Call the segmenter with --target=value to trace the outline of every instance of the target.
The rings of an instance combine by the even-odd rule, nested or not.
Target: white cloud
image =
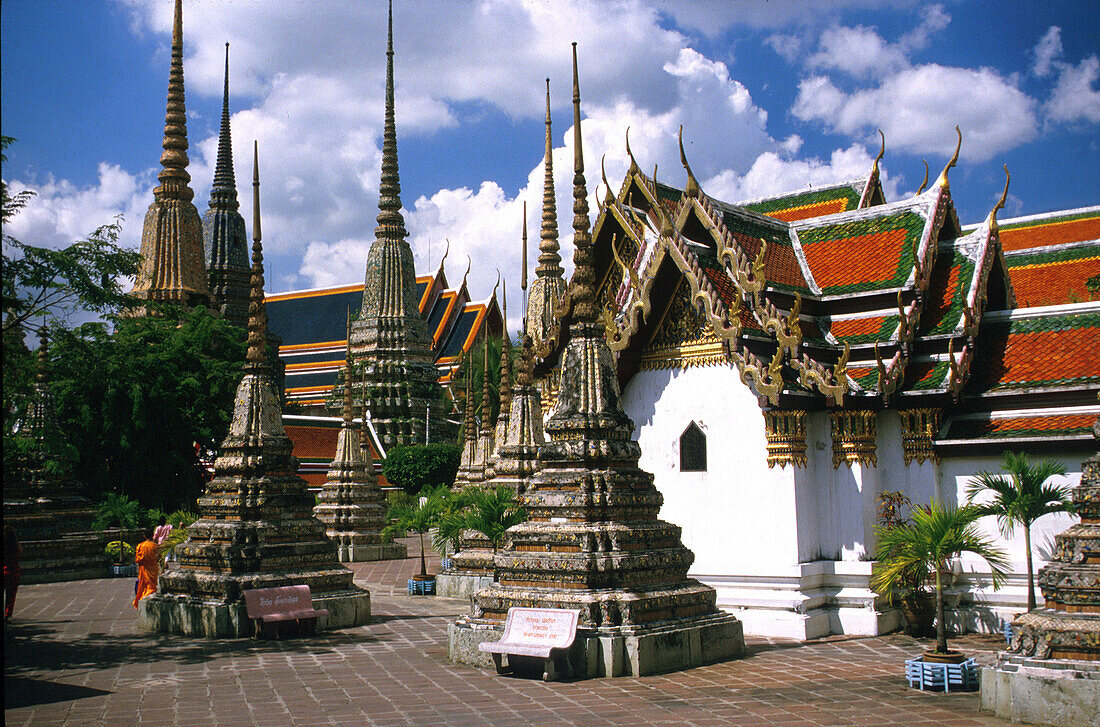
[[[765,39],[765,43],[773,49],[779,56],[783,58],[789,63],[794,63],[798,57],[802,50],[803,42],[799,36],[791,34],[781,34],[777,33],[769,36]]]
[[[1051,26],[1032,51],[1035,59],[1032,71],[1036,76],[1047,77],[1052,73],[1054,61],[1062,55],[1061,29],[1057,26]]]
[[[1049,119],[1053,121],[1070,122],[1081,120],[1095,123],[1100,122],[1100,91],[1095,87],[1100,79],[1100,60],[1095,54],[1084,59],[1078,65],[1060,64],[1060,71],[1057,83],[1045,107]]]
[[[792,112],[803,121],[818,120],[832,130],[852,136],[869,136],[878,127],[885,133],[888,147],[916,153],[950,154],[955,144],[954,126],[958,123],[964,134],[962,157],[981,162],[1032,139],[1037,133],[1036,103],[1016,86],[1015,78],[1007,78],[991,68],[970,69],[928,64],[905,69],[884,79],[878,86],[846,93],[821,76],[802,80]]]
[[[942,5],[932,5],[922,10],[921,21],[915,29],[902,36],[897,43],[888,43],[875,28],[835,26],[825,29],[819,40],[819,50],[807,59],[806,64],[810,68],[839,70],[858,78],[884,77],[909,67],[911,53],[927,46],[933,34],[942,30],[949,24],[951,18],[944,10]]]

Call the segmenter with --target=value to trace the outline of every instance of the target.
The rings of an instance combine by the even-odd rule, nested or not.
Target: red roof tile
[[[1100,212],[1092,215],[1069,220],[1039,221],[1033,224],[1027,224],[1002,226],[999,232],[999,236],[1003,250],[1010,251],[1100,238]]]

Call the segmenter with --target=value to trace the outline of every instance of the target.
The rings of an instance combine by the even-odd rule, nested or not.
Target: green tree
[[[57,331],[52,346],[51,380],[59,418],[79,453],[76,475],[95,492],[119,492],[165,510],[192,506],[201,492],[205,474],[199,464],[199,453],[214,451],[227,433],[235,389],[241,377],[245,350],[244,332],[200,307],[189,312],[165,306],[157,316],[116,319],[113,333],[102,323],[89,323],[71,331]]]
[[[1003,456],[1001,475],[982,470],[969,481],[966,492],[969,503],[974,503],[976,498],[989,496],[984,502],[975,503],[978,514],[995,516],[1002,534],[1007,538],[1011,537],[1016,525],[1023,526],[1025,544],[1027,579],[1027,607],[1029,611],[1036,609],[1031,542],[1031,525],[1045,514],[1074,511],[1069,486],[1046,484],[1052,476],[1064,476],[1067,472],[1064,464],[1050,460],[1041,460],[1033,465],[1026,454],[1006,451]]]
[[[413,531],[419,533],[420,549],[420,579],[424,580],[428,578],[425,551],[424,534],[434,527],[439,517],[446,510],[447,488],[442,485],[436,488],[425,490],[420,497],[407,501],[397,502],[391,505],[387,513],[387,524],[383,530],[383,535],[390,538],[401,532]]]
[[[410,445],[396,446],[389,451],[383,465],[383,473],[388,482],[401,488],[411,495],[415,495],[428,488],[434,488],[441,485],[450,487],[454,482],[462,450],[453,444],[437,443],[425,445]]]
[[[942,576],[950,570],[950,561],[963,553],[972,553],[986,560],[990,566],[994,589],[998,588],[1006,577],[1008,564],[1007,554],[980,533],[974,522],[981,515],[972,507],[946,507],[934,501],[928,506],[917,508],[911,514],[908,523],[880,529],[875,557],[881,567],[872,578],[871,586],[881,593],[888,593],[908,580],[914,572],[923,573],[925,580],[933,580],[935,585],[937,652],[945,654],[947,650]]]

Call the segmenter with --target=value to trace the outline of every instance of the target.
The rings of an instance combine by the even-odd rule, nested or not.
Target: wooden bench
[[[294,622],[300,632],[316,633],[317,619],[330,613],[327,609],[313,609],[310,590],[308,584],[270,588],[246,590],[242,592],[245,599],[247,614],[255,623],[255,636],[261,636],[270,628],[275,637],[279,638],[278,623]]]
[[[506,653],[509,657],[509,669],[514,670],[513,658],[542,659],[542,677],[543,681],[553,681],[557,676],[554,658],[556,653],[562,653],[572,645],[575,639],[579,615],[577,610],[515,607],[511,607],[508,612],[503,636],[499,641],[479,643],[479,651],[491,653],[498,673],[506,673],[501,657]]]

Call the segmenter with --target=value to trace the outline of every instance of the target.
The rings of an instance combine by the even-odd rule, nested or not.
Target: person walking
[[[139,567],[138,580],[133,605],[136,610],[140,600],[156,591],[160,568],[159,549],[158,544],[154,541],[152,533],[146,532],[146,539],[138,545],[135,554],[135,561]]]
[[[12,617],[16,595],[18,589],[21,573],[19,562],[21,555],[21,547],[14,528],[10,525],[4,525],[4,537],[3,554],[4,558],[3,571],[4,599],[4,623]]]

